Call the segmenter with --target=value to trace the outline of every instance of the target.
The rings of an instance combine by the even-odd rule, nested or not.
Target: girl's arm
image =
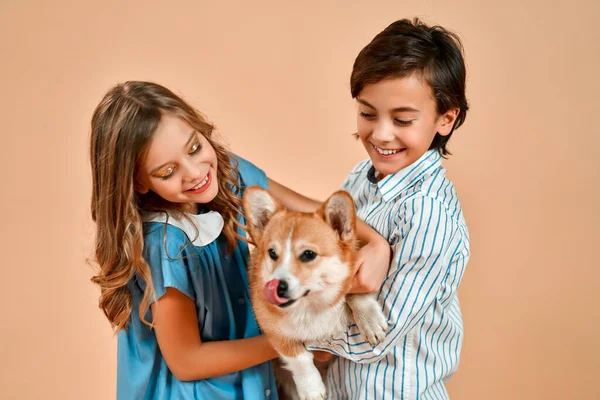
[[[160,350],[169,368],[175,377],[181,381],[200,380],[240,371],[273,359],[278,356],[265,335],[244,339],[225,341],[205,342],[201,341],[195,305],[194,301],[176,289],[168,287],[164,295],[151,305],[154,327]]]
[[[389,269],[391,254],[391,249],[387,241],[365,222],[357,218],[357,235],[360,241],[367,244],[359,250],[358,261],[359,268],[353,282],[352,293],[365,293],[378,291],[381,287]],[[268,189],[270,193],[277,201],[290,210],[304,212],[314,212],[321,206],[320,202],[308,198],[268,178]]]

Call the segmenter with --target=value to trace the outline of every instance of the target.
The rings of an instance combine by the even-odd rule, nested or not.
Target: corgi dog
[[[366,341],[374,345],[384,339],[387,328],[387,322],[374,295],[370,294],[348,294],[356,271],[357,239],[355,233],[356,217],[354,203],[348,192],[339,191],[331,195],[316,213],[291,212],[285,209],[265,190],[258,187],[248,187],[243,197],[243,204],[248,232],[256,247],[252,250],[249,275],[251,300],[258,323],[279,354],[281,363],[291,374],[295,388],[291,393],[288,384],[280,385],[289,397],[304,400],[322,399],[326,397],[326,388],[321,374],[315,365],[312,353],[306,350],[304,343],[329,338],[333,335],[347,329],[348,325],[355,323]]]

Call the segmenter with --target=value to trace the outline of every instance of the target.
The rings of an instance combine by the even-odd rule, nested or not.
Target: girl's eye
[[[371,120],[375,118],[375,116],[374,114],[370,114],[362,112],[360,112],[359,115],[363,118],[367,120]]]
[[[199,152],[201,149],[202,148],[199,142],[196,142],[191,148],[189,154],[192,155],[193,155]]]
[[[306,250],[301,254],[299,258],[301,262],[309,262],[313,260],[317,257],[317,254],[314,252],[310,250]]]
[[[165,180],[171,177],[173,174],[175,170],[175,168],[173,167],[169,167],[162,171],[157,174],[158,179],[159,178]]]
[[[276,261],[278,259],[278,255],[276,253],[274,249],[269,249],[268,251],[270,258],[274,261]]]
[[[411,125],[413,121],[411,120],[407,120],[409,121],[404,120],[394,119],[395,123],[400,126],[407,126]]]

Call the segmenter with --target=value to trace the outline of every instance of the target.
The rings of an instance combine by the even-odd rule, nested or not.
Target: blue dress
[[[202,243],[202,237],[198,238],[198,230],[191,232],[184,226],[161,222],[145,222],[144,227],[144,257],[150,267],[157,299],[164,295],[167,287],[175,288],[195,301],[201,338],[203,342],[230,340],[253,337],[261,334],[251,307],[246,269],[248,264],[248,248],[246,243],[238,241],[238,246],[231,255],[227,255],[225,236],[217,232],[218,238],[209,243]],[[133,296],[133,308],[128,329],[118,333],[117,400],[139,399],[150,400],[186,399],[227,400],[278,399],[271,361],[234,373],[209,379],[186,382],[179,381],[169,370],[161,354],[154,331],[140,321],[138,311],[145,287],[143,280],[135,278],[128,284]],[[247,161],[237,157],[241,189],[253,185],[267,188],[267,178],[263,171]],[[151,322],[151,313],[147,312],[146,319]],[[219,360],[206,360],[208,364]]]

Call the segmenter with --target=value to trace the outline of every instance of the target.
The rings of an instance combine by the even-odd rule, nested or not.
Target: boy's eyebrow
[[[393,112],[418,112],[420,111],[416,109],[408,106],[403,106],[405,107],[398,107],[391,110]]]
[[[184,144],[184,148],[187,148],[193,139],[195,136],[196,138],[196,130],[193,130],[190,135],[185,145]],[[171,163],[169,162],[167,162],[153,169],[149,174],[151,175],[155,173],[167,165]]]
[[[391,110],[391,112],[418,112],[420,111],[416,109],[408,106],[404,106],[402,107],[398,107]],[[362,104],[374,110],[376,110],[376,108],[363,99],[357,97],[357,101]]]
[[[376,108],[370,104],[366,101],[362,99],[357,97],[357,101],[362,104],[370,108],[375,110]]]

